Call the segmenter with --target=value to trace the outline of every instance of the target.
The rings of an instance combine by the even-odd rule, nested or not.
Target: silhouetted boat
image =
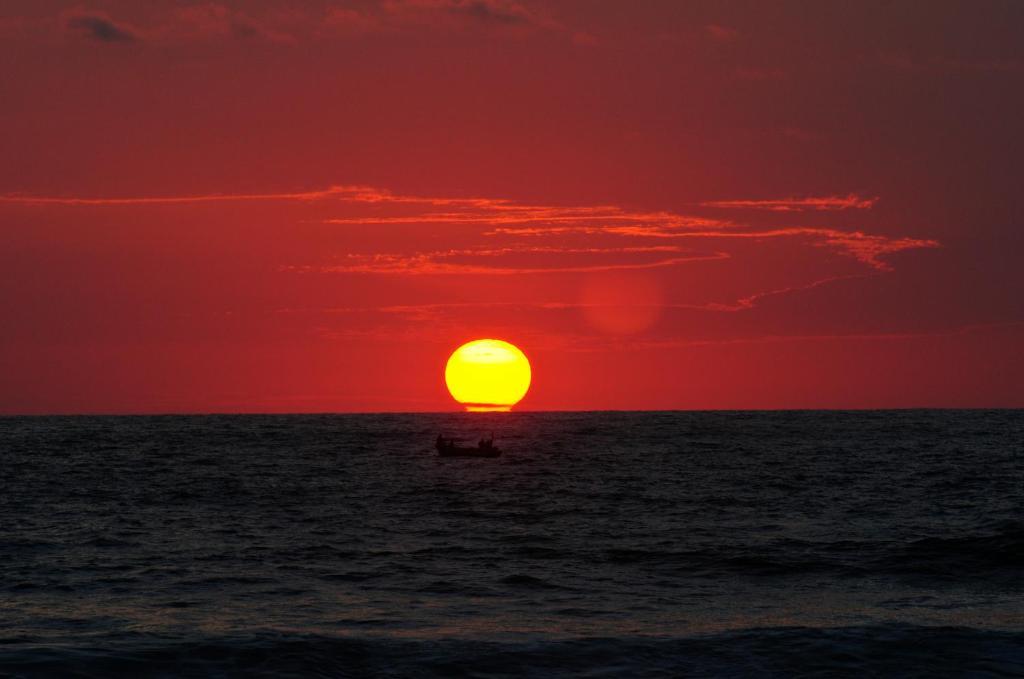
[[[495,458],[500,456],[502,451],[493,444],[493,437],[489,440],[481,440],[477,446],[473,447],[468,447],[458,446],[453,439],[445,439],[439,435],[436,442],[436,448],[440,457],[472,457]]]

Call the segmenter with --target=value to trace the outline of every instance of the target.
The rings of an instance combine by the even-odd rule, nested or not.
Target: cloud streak
[[[385,11],[392,16],[420,18],[434,16],[444,16],[487,25],[510,26],[526,26],[543,27],[545,23],[539,16],[519,3],[508,0],[386,0],[383,4]]]
[[[175,196],[151,196],[118,198],[112,197],[44,196],[13,194],[0,195],[0,204],[11,204],[33,206],[91,206],[96,207],[113,206],[166,205],[220,202],[283,201],[295,201],[299,202],[335,199],[350,202],[363,202],[367,203],[380,202],[380,192],[370,187],[341,185],[319,190],[288,192],[223,194],[206,194]]]
[[[61,29],[93,41],[107,43],[142,43],[183,45],[206,42],[248,41],[275,44],[292,44],[331,41],[369,35],[401,36],[434,35],[449,39],[455,36],[516,37],[543,33],[563,35],[575,45],[594,45],[597,39],[585,31],[575,29],[556,19],[543,4],[528,4],[513,0],[367,0],[319,10],[298,3],[286,9],[260,8],[249,3],[242,9],[218,2],[187,3],[149,13],[147,26],[142,30],[112,18],[102,11],[76,10],[62,13]],[[10,22],[0,19],[0,27]]]
[[[662,268],[688,262],[727,259],[730,255],[724,252],[690,253],[672,246],[653,247],[595,248],[566,248],[552,247],[530,248],[504,248],[489,250],[452,250],[403,254],[389,254],[347,255],[344,263],[323,265],[285,266],[282,270],[300,273],[327,273],[405,275],[477,275],[500,276],[527,274],[581,273]],[[673,256],[646,260],[567,264],[562,263],[566,257],[627,256],[647,255],[653,253],[678,253]],[[494,263],[494,260],[506,260],[520,257],[525,254],[555,256],[555,263],[527,265],[508,263]]]
[[[137,42],[140,38],[139,32],[125,24],[117,23],[101,13],[85,12],[77,12],[65,16],[64,24],[67,30],[90,40],[105,43],[130,43]]]
[[[735,200],[711,201],[700,203],[704,207],[734,209],[752,209],[787,212],[818,211],[829,211],[855,209],[867,210],[875,206],[878,197],[866,198],[851,193],[845,196],[835,196],[754,200]]]
[[[503,309],[510,308],[524,310],[573,311],[591,308],[617,308],[621,303],[601,303],[578,301],[551,300],[540,302],[445,302],[392,305],[369,307],[283,308],[275,311],[281,314],[324,314],[328,315],[391,314],[407,317],[411,320],[437,320],[454,312],[469,310]],[[730,302],[684,303],[663,302],[631,303],[630,307],[649,307],[661,310],[675,310],[736,313],[752,309],[765,298],[812,290],[835,282],[860,279],[875,274],[834,276],[814,280],[805,284],[777,288],[737,298]],[[723,257],[715,256],[705,259],[719,259]],[[305,273],[318,272],[314,270]]]
[[[214,3],[198,5],[190,5],[176,10],[172,22],[163,30],[167,35],[182,39],[193,39],[222,40],[228,38],[243,40],[260,40],[276,43],[289,43],[294,41],[293,35],[268,27],[268,22],[258,20],[242,12]]]
[[[565,30],[561,24],[544,14],[513,0],[385,0],[379,3],[356,8],[334,8],[329,11],[324,21],[324,28],[328,31],[337,31],[353,33],[394,33],[426,29],[456,31],[489,30],[538,31],[554,31]]]
[[[498,229],[495,233],[522,236],[546,236],[572,233],[593,235],[598,234],[612,235],[645,239],[703,239],[715,241],[732,239],[765,240],[784,238],[805,238],[817,245],[830,247],[852,257],[876,270],[889,271],[892,267],[884,260],[885,256],[906,250],[934,248],[940,247],[940,242],[931,239],[897,238],[867,234],[860,231],[843,231],[831,228],[811,227],[788,227],[772,229],[752,229],[741,227],[729,230],[678,230],[670,226],[655,224],[600,227],[538,227]]]
[[[349,215],[319,219],[322,223],[348,227],[461,228],[464,234],[492,242],[476,249],[348,256],[344,262],[288,265],[285,270],[299,272],[367,273],[399,275],[498,275],[587,272],[623,269],[663,268],[690,262],[729,258],[729,241],[763,242],[786,239],[837,251],[880,273],[893,269],[886,258],[902,251],[940,247],[933,239],[898,237],[820,226],[758,227],[736,221],[664,211],[629,210],[615,205],[563,206],[519,203],[499,198],[406,195],[364,185],[336,185],[324,189],[287,192],[128,197],[37,196],[10,194],[0,196],[0,205],[87,207],[118,207],[220,203],[277,202],[315,203],[330,211],[348,205]],[[852,195],[768,200],[711,201],[700,205],[713,208],[746,208],[774,211],[869,210],[878,199]],[[544,266],[511,264],[501,260],[514,255],[557,255],[563,262]],[[620,241],[614,246],[582,248],[577,242],[582,237]],[[650,246],[651,239],[685,242],[705,254],[684,253],[677,243]],[[651,261],[635,261],[641,252],[677,253]],[[592,262],[597,256],[622,258],[617,262]]]

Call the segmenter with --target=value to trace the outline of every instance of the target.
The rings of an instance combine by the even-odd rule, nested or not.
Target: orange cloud
[[[554,243],[549,246],[528,246],[518,241],[508,247],[411,253],[380,253],[369,255],[349,255],[344,263],[287,265],[288,271],[429,275],[506,275],[528,273],[561,273],[666,267],[689,262],[730,257],[722,243],[732,239],[763,241],[784,238],[800,238],[815,246],[832,248],[859,261],[875,271],[892,270],[885,257],[906,250],[939,247],[936,240],[878,235],[826,227],[785,227],[765,229],[714,218],[663,211],[633,211],[612,205],[568,206],[518,204],[507,199],[404,195],[365,185],[336,185],[325,189],[291,192],[133,197],[126,198],[58,196],[0,195],[0,203],[30,206],[121,206],[234,202],[285,201],[402,208],[402,214],[364,214],[322,219],[327,224],[355,226],[387,225],[410,226],[419,224],[487,227],[475,235],[491,239],[545,239]],[[853,195],[774,200],[741,200],[704,202],[701,206],[754,208],[775,211],[869,209],[878,199]],[[559,254],[563,263],[546,266],[502,265],[497,258],[527,254]],[[580,236],[611,237],[628,242],[616,247],[584,248],[561,241]],[[650,239],[702,241],[705,254],[686,254],[676,245],[652,246],[641,243]],[[597,256],[622,256],[624,261],[564,263],[565,258],[578,259]],[[636,261],[636,254],[671,251],[678,255],[650,261]]]
[[[504,248],[492,250],[452,250],[406,254],[392,254],[346,255],[345,263],[328,265],[283,266],[282,270],[300,273],[338,273],[361,274],[416,275],[505,275],[551,273],[573,273],[662,268],[686,262],[714,260],[728,258],[729,254],[723,252],[680,254],[675,256],[635,261],[622,261],[607,263],[583,263],[568,265],[561,263],[565,256],[630,255],[671,252],[682,253],[682,249],[670,247],[585,248]],[[558,255],[563,259],[547,265],[519,265],[494,263],[495,258],[509,258],[516,255],[537,254]]]
[[[740,200],[710,201],[701,203],[703,207],[724,208],[757,209],[776,211],[836,210],[859,209],[871,209],[877,201],[878,197],[866,198],[851,193],[845,196],[837,196],[793,198],[762,200]]]

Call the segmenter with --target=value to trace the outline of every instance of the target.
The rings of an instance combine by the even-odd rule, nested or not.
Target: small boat
[[[458,446],[455,439],[445,439],[443,436],[439,435],[436,442],[436,448],[440,457],[471,457],[494,458],[501,456],[501,449],[495,446],[493,442],[493,437],[488,440],[481,440],[477,446],[473,447]]]

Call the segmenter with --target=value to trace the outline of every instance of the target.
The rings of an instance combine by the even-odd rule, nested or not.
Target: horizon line
[[[472,412],[464,410],[408,411],[391,410],[367,411],[167,411],[143,412],[139,411],[99,412],[23,412],[0,413],[0,419],[58,417],[190,417],[305,416],[361,416],[384,415],[430,415],[495,416],[500,417],[521,414],[642,413],[648,414],[665,413],[814,413],[940,411],[1013,411],[1024,410],[1024,406],[1003,406],[902,406],[880,407],[828,407],[818,408],[796,407],[762,408],[734,408],[618,409],[613,408],[581,409],[516,410],[497,412]]]

